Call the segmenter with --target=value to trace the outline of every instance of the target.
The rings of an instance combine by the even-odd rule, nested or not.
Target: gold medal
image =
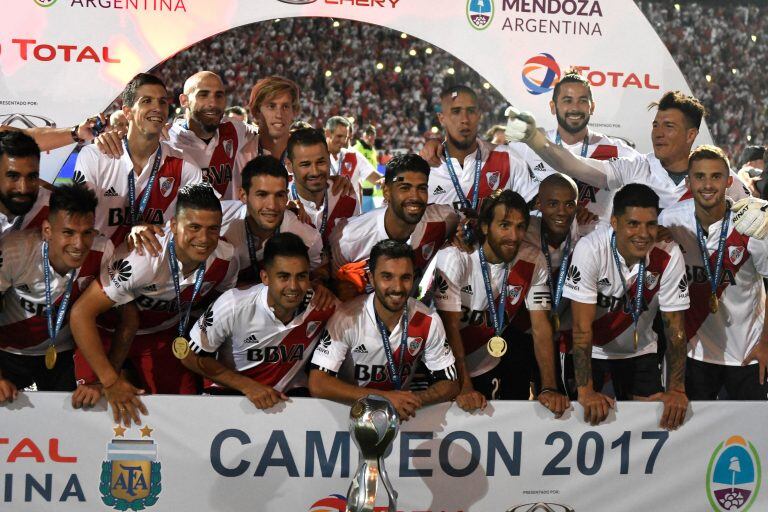
[[[718,312],[719,306],[719,300],[716,294],[714,294],[714,293],[710,295],[709,303],[709,307],[712,314],[716,314]]]
[[[172,345],[172,349],[174,356],[180,360],[186,358],[190,351],[187,339],[183,337],[179,336],[174,339]]]
[[[636,351],[638,350],[639,340],[639,334],[636,328],[634,331],[634,350]]]
[[[507,349],[507,343],[502,337],[498,336],[493,336],[487,343],[487,349],[490,355],[497,358],[502,357],[506,353]]]
[[[554,332],[556,333],[559,332],[560,328],[560,323],[559,314],[555,313],[552,318]]]
[[[55,366],[57,359],[57,352],[54,345],[50,345],[46,350],[45,355],[45,365],[48,370],[52,370]]]

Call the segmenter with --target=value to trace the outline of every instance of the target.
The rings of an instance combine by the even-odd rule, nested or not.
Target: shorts
[[[601,392],[610,377],[615,393],[616,400],[632,400],[634,396],[647,397],[663,391],[661,371],[661,366],[657,353],[653,353],[625,359],[591,359],[593,386],[595,391]]]
[[[689,357],[686,363],[686,393],[690,400],[716,400],[721,389],[725,388],[729,400],[768,400],[768,381],[761,385],[759,381],[759,364],[752,364],[745,366],[729,366],[705,362],[693,359]]]
[[[50,370],[45,367],[45,356],[21,355],[0,351],[0,372],[3,378],[12,382],[19,390],[30,386],[34,383],[38,391],[59,391],[70,392],[76,388],[73,358],[74,349],[64,351],[58,352],[55,367]]]
[[[501,357],[497,366],[486,373],[470,378],[474,388],[489,400],[529,400],[531,393],[531,382],[538,370],[534,354],[532,336],[509,326],[502,334],[507,343],[508,348],[505,354]]]

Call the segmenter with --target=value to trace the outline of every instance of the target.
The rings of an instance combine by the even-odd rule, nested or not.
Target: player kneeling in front
[[[459,389],[453,354],[448,344],[442,323],[437,313],[430,313],[427,307],[409,297],[414,278],[414,250],[405,243],[392,240],[384,240],[374,246],[369,257],[369,279],[374,288],[374,293],[357,297],[341,306],[329,321],[326,334],[321,340],[313,355],[309,380],[309,388],[312,395],[348,404],[371,393],[382,395],[392,402],[403,421],[415,416],[416,410],[424,406],[450,400],[457,395]],[[426,390],[415,392],[407,390],[417,363],[422,356],[433,382]],[[342,366],[346,359],[351,365]],[[354,370],[350,376],[345,370]]]

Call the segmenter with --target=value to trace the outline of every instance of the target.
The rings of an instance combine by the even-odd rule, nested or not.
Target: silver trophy
[[[396,512],[398,494],[393,488],[386,472],[384,461],[385,454],[399,431],[399,416],[393,405],[384,397],[377,395],[369,395],[356,401],[351,408],[350,413],[349,429],[359,450],[359,466],[348,491],[346,512],[374,512],[378,481],[380,480],[388,496],[388,512]]]

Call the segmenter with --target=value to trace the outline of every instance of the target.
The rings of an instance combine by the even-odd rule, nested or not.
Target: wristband
[[[79,125],[76,125],[71,128],[70,134],[74,142],[79,144],[84,142],[86,141],[78,136]]]
[[[557,389],[553,388],[545,387],[540,390],[539,395],[541,395],[545,393],[552,393],[559,394],[559,392]]]

